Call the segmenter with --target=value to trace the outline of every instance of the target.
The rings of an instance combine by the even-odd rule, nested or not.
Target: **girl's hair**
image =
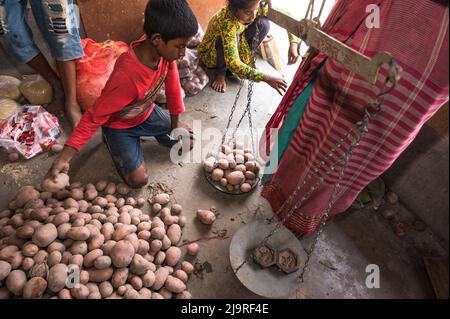
[[[236,10],[244,10],[249,8],[256,2],[261,1],[259,0],[228,0],[229,6],[231,9]]]

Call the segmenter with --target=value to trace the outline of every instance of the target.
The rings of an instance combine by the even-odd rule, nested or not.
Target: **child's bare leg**
[[[224,53],[223,45],[221,37],[220,36],[217,40],[216,45],[217,59],[216,63],[215,76],[213,82],[211,83],[211,87],[216,91],[221,93],[225,92],[227,87],[226,76],[227,68]]]
[[[125,182],[132,188],[138,189],[143,187],[148,183],[148,179],[147,168],[145,162],[135,170],[129,174],[125,176],[124,177]]]
[[[211,85],[214,90],[218,92],[223,93],[225,92],[227,87],[226,78],[224,74],[216,74],[214,79]]]
[[[71,122],[73,129],[77,126],[82,116],[81,109],[77,101],[76,90],[76,60],[70,60],[68,61],[57,61],[58,70],[59,70],[65,94],[65,110],[70,122]]]
[[[40,53],[26,64],[28,64],[31,67],[47,81],[52,86],[54,95],[54,99],[52,103],[48,107],[48,111],[56,115],[59,111],[62,111],[61,107],[64,105],[64,93],[61,81],[60,80],[55,72],[51,67],[48,62],[45,58],[42,53]]]

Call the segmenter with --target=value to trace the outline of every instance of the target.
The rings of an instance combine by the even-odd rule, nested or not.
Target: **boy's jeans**
[[[29,26],[26,21],[26,11],[27,3],[30,3],[34,17],[38,26],[50,49],[53,57],[58,61],[65,61],[77,59],[84,55],[80,39],[77,22],[74,9],[73,0],[0,0],[0,39],[11,56],[13,56],[18,63],[26,63],[30,61],[39,54],[40,51],[33,40],[33,34]]]

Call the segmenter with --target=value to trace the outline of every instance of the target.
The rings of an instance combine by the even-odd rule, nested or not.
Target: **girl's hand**
[[[283,78],[275,76],[267,75],[265,75],[263,81],[265,82],[276,90],[281,95],[283,95],[287,89],[287,83]]]
[[[290,44],[290,46],[288,54],[288,65],[291,65],[296,64],[300,56],[298,51],[299,47],[298,43],[293,42],[293,43]]]

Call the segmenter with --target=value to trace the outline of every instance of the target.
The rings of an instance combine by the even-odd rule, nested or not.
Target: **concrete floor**
[[[305,281],[289,298],[435,298],[424,267],[423,256],[448,256],[448,244],[437,239],[429,227],[420,233],[411,226],[417,218],[417,212],[400,204],[396,207],[400,219],[408,225],[407,236],[400,238],[395,235],[390,225],[380,214],[369,209],[351,211],[338,217],[326,227],[310,263],[310,267],[305,276]],[[188,221],[183,233],[183,241],[190,241],[222,234],[222,238],[199,241],[202,250],[195,261],[206,266],[204,271],[191,277],[188,287],[195,298],[260,298],[240,283],[230,268],[229,255],[229,246],[232,236],[240,227],[256,218],[269,218],[274,214],[267,202],[259,196],[260,188],[246,196],[230,196],[218,192],[209,185],[203,175],[200,164],[177,164],[170,161],[169,152],[152,140],[142,141],[150,176],[149,187],[161,182],[173,191],[174,199],[183,206]],[[8,163],[6,153],[0,150],[0,209],[5,208],[19,187],[28,184],[40,184],[55,157],[48,152],[26,162]],[[201,120],[203,128],[209,127],[224,128],[238,86],[231,83],[227,94],[217,94],[208,87],[197,96],[186,99],[186,112],[183,116],[183,121]],[[103,179],[121,182],[106,148],[97,134],[73,160],[70,173],[71,180],[87,183]],[[264,83],[255,86],[254,101],[254,121],[256,127],[263,127],[269,117],[268,110],[276,99],[276,94]],[[209,209],[214,206],[220,215],[211,228],[200,224],[194,218],[197,209]],[[366,287],[366,268],[371,263],[380,267],[380,289],[370,289]],[[17,75],[18,71],[0,52],[0,73]],[[134,194],[147,198],[153,189],[145,187]],[[302,239],[303,246],[307,248],[312,239]],[[417,192],[417,189],[402,189],[403,192]],[[268,66],[262,61],[260,66],[268,71]],[[149,211],[146,203],[143,211]]]

